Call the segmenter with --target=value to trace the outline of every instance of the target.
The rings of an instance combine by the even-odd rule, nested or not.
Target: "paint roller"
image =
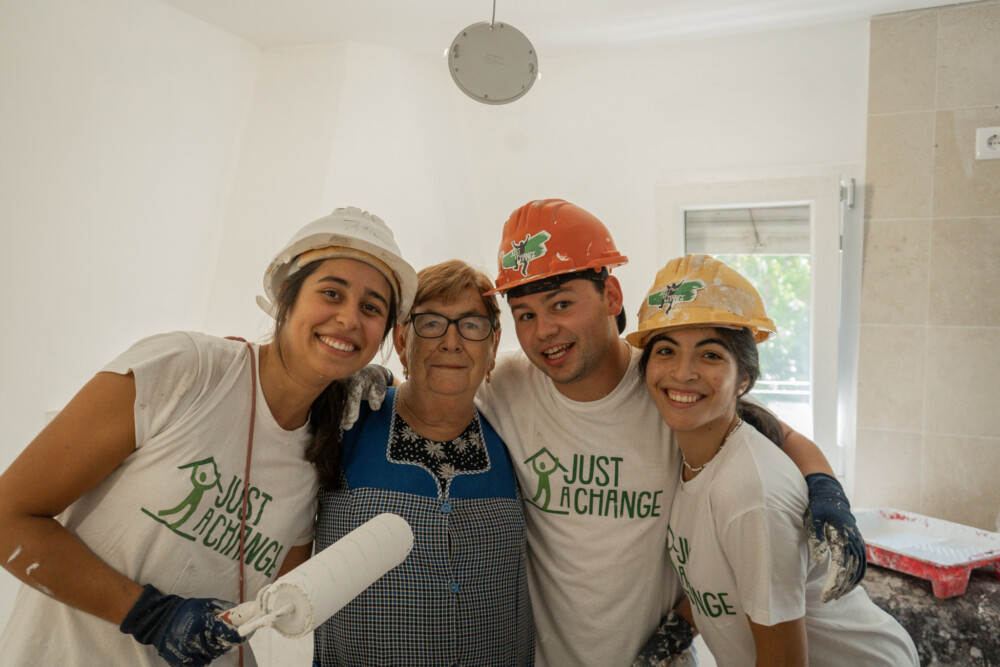
[[[406,520],[392,513],[383,513],[366,522],[305,562],[262,589],[256,599],[222,612],[219,617],[237,627],[240,635],[246,637],[261,627],[270,626],[286,637],[294,638],[303,636],[323,623],[387,572],[404,561],[413,546],[413,534]]]

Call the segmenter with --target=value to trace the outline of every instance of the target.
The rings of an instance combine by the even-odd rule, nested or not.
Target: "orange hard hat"
[[[495,292],[503,293],[517,286],[563,274],[588,270],[610,269],[627,263],[627,257],[619,253],[608,229],[599,219],[584,209],[561,199],[533,200],[514,211],[505,224],[497,256],[498,273]]]

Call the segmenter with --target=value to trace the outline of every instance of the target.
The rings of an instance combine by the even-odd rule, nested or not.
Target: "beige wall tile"
[[[869,114],[897,112],[929,110],[934,108],[938,11],[920,11],[878,18],[871,21],[870,36]]]
[[[987,217],[1000,214],[1000,160],[975,160],[975,129],[981,127],[1000,126],[1000,107],[984,109],[973,109],[937,112],[935,135],[937,147],[934,168],[934,185],[933,218],[976,216]]]
[[[929,270],[930,296],[929,324],[937,325],[1000,326],[1000,217],[954,220],[936,220],[932,222]]]
[[[862,290],[861,323],[926,324],[928,309],[928,267],[931,224],[929,220],[872,220],[866,224]]]
[[[861,325],[858,389],[858,427],[907,431],[920,430],[922,426],[925,336],[925,327],[919,326]]]
[[[1000,468],[1000,437],[978,438],[927,434],[923,444],[923,476],[920,513],[992,531],[1000,530],[997,519],[1000,512],[1000,486],[997,482],[997,472]]]
[[[854,509],[889,507],[916,512],[920,512],[921,451],[922,433],[862,429],[858,433],[857,441],[854,494],[852,502]]]
[[[974,160],[975,128],[1000,126],[1000,1],[993,0],[877,18],[871,24],[865,264],[863,281],[855,495],[864,504],[884,503],[891,494],[912,503],[914,489],[920,489],[920,512],[999,531],[1000,487],[995,480],[1000,467],[1000,430],[991,423],[1000,411],[1000,395],[995,386],[1000,375],[1000,160]],[[921,455],[916,474],[908,457],[916,448]],[[911,489],[905,484],[908,476],[922,480]]]
[[[933,186],[933,162],[934,112],[918,112],[883,116],[870,116],[868,123],[866,215],[870,218],[931,218],[931,198]]]
[[[1000,104],[1000,2],[972,4],[953,8],[944,8],[939,11],[937,74],[937,109],[951,109],[995,105]]]
[[[925,380],[926,384],[925,431],[930,434],[998,436],[997,417],[1000,412],[1000,392],[996,383],[1000,375],[1000,327],[928,327],[926,333],[927,347]]]

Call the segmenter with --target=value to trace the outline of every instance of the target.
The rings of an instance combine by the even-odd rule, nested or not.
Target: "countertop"
[[[922,667],[952,666],[993,667],[1000,665],[1000,583],[993,565],[973,570],[965,594],[944,600],[933,595],[931,581],[869,564],[862,586],[874,602],[893,616],[908,631],[917,647]]]

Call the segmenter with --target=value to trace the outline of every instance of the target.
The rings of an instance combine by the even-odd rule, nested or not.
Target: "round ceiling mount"
[[[488,104],[505,104],[522,97],[531,87],[538,76],[537,56],[531,42],[519,31],[508,24],[485,22],[470,25],[459,33],[453,41],[448,56],[449,70],[454,81],[465,94],[478,101]]]

